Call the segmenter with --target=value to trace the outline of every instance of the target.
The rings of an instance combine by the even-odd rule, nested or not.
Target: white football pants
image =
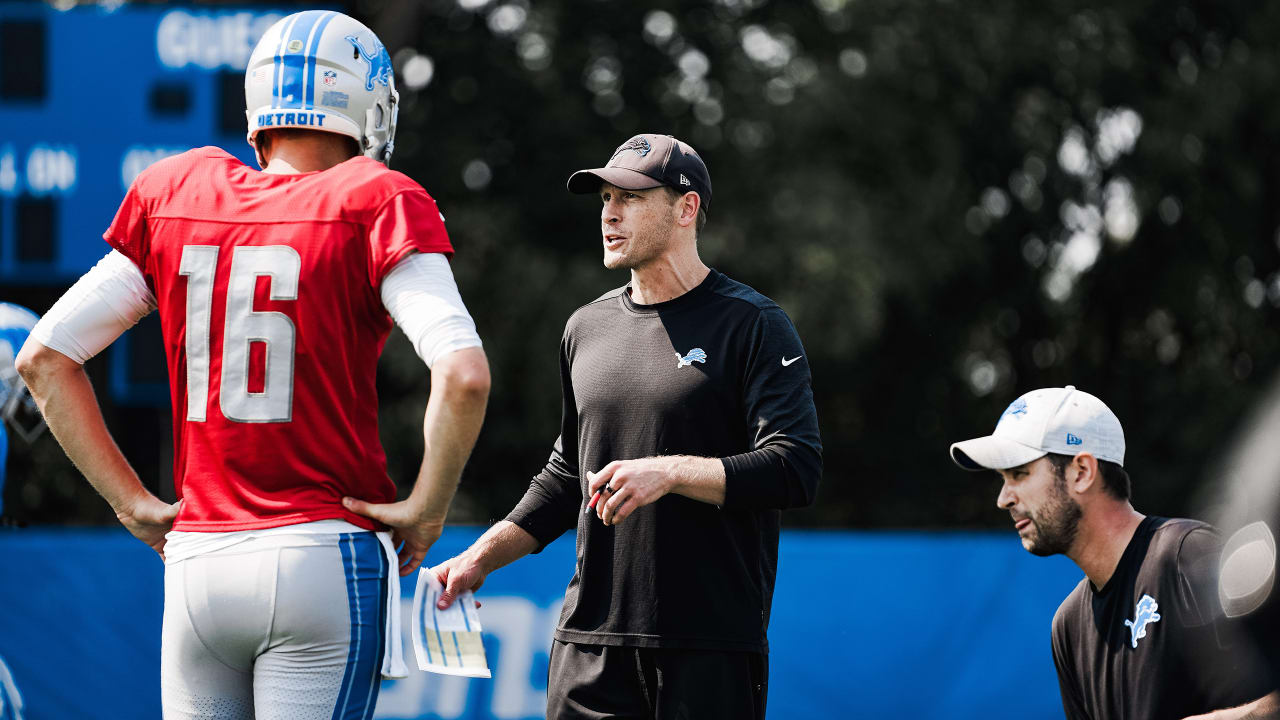
[[[245,542],[219,552],[193,557],[166,565],[161,670],[163,715],[166,720],[365,720],[371,718],[379,690],[384,644],[388,559],[377,536],[371,532],[333,534],[273,536]]]

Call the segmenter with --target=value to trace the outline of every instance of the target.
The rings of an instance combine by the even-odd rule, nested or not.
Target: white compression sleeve
[[[44,345],[82,364],[108,346],[123,333],[156,308],[156,300],[138,267],[122,253],[112,250],[72,286],[39,321],[31,332],[31,336]]]
[[[472,319],[462,301],[447,259],[439,253],[415,253],[401,260],[384,278],[381,287],[381,298],[386,309],[411,342],[420,358],[430,367],[444,354],[469,347],[478,347],[482,344]]]

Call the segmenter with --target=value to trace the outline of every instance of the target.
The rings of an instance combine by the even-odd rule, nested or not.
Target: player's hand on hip
[[[448,560],[430,569],[445,588],[436,603],[439,609],[447,609],[462,592],[479,590],[488,575],[481,566],[465,552]]]
[[[623,521],[635,510],[656,501],[671,490],[674,480],[672,459],[665,457],[651,457],[631,460],[613,461],[596,473],[587,472],[590,494],[602,493],[595,507],[597,514],[605,525],[615,525]]]
[[[391,527],[393,544],[398,548],[399,572],[400,576],[407,576],[421,565],[429,548],[443,533],[443,520],[428,520],[421,517],[418,510],[410,506],[409,501],[381,504],[370,503],[350,497],[344,497],[342,503],[347,509],[360,515],[371,518]]]
[[[156,551],[164,560],[164,548],[166,541],[166,535],[172,528],[175,519],[181,507],[181,500],[171,504],[167,503],[148,493],[140,498],[127,510],[117,513],[117,518],[130,533]]]

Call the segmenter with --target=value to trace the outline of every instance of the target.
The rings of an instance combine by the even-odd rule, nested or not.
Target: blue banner
[[[1082,575],[1067,559],[1030,557],[1011,533],[805,532],[783,533],[771,629],[769,718],[1062,718],[1049,646],[1049,625],[1056,607]],[[163,567],[157,555],[121,530],[21,530],[0,532],[0,557],[5,558],[0,595],[0,657],[10,670],[12,688],[0,688],[0,716],[16,688],[27,720],[74,718],[160,718],[159,669]],[[563,537],[544,551],[494,573],[478,595],[492,680],[436,676],[412,670],[408,679],[383,683],[375,718],[522,720],[543,717],[549,644],[565,589],[574,567],[573,536]],[[429,560],[437,563],[469,546],[481,528],[450,528],[432,550]],[[402,603],[407,625],[413,582],[404,582]]]

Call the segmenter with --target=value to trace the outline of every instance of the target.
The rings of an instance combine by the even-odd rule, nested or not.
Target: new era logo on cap
[[[1020,466],[1050,453],[1070,455],[1086,452],[1093,454],[1097,459],[1123,465],[1125,446],[1123,431],[1118,419],[1101,400],[1072,386],[1061,388],[1045,388],[1029,392],[1016,400],[1004,411],[992,435],[955,443],[950,447],[953,462],[968,470],[994,469],[999,470]]]
[[[669,135],[643,134],[632,137],[617,148],[605,167],[575,172],[566,183],[569,191],[580,194],[596,193],[605,182],[623,189],[637,190],[668,186],[682,193],[690,191],[697,192],[705,209],[710,206],[712,189],[708,170],[697,152],[687,144]]]

